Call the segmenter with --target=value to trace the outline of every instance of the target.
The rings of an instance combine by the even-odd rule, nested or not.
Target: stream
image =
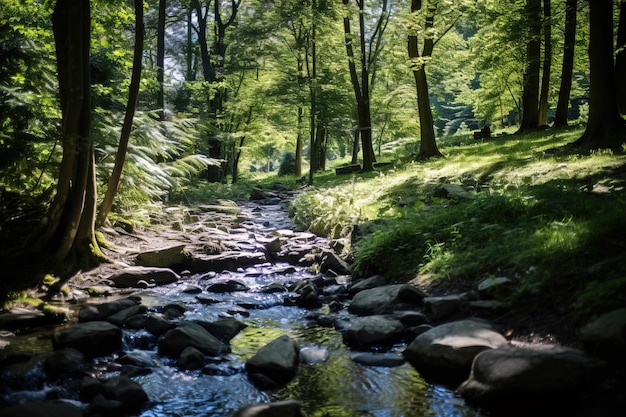
[[[231,342],[232,353],[202,370],[188,371],[178,369],[175,360],[159,355],[148,331],[123,329],[123,349],[126,354],[140,359],[152,369],[151,373],[132,377],[147,393],[150,401],[141,413],[140,417],[211,416],[230,416],[238,409],[246,405],[292,399],[300,401],[307,417],[391,417],[410,416],[481,417],[481,413],[467,405],[448,388],[425,381],[413,367],[405,362],[398,366],[366,366],[353,361],[356,352],[344,344],[340,333],[333,327],[320,326],[318,318],[330,312],[327,304],[318,309],[308,309],[283,303],[287,293],[281,292],[261,293],[259,289],[278,284],[286,285],[302,279],[320,277],[307,267],[283,262],[266,262],[231,271],[194,273],[173,284],[138,290],[132,294],[141,297],[141,303],[154,311],[173,303],[184,306],[184,319],[213,321],[221,317],[234,317],[248,325]],[[285,333],[297,341],[301,350],[313,352],[313,358],[300,364],[295,378],[282,388],[270,391],[259,389],[249,380],[244,367],[245,361],[264,345]],[[258,235],[288,234],[295,229],[289,218],[284,203],[265,204],[256,202],[240,203],[241,213],[249,218],[244,227]],[[202,289],[202,295],[211,296],[211,304],[202,302],[194,288],[206,289],[207,281],[221,278],[233,279],[245,284],[250,290],[224,293],[208,293]],[[45,333],[17,335],[9,348],[21,352],[50,349],[49,330]],[[25,391],[4,393],[4,402],[16,402],[23,398],[35,398],[46,393]],[[376,354],[397,358],[406,345],[398,344],[389,349],[374,350]],[[119,374],[119,369],[102,364],[108,377]],[[258,250],[254,243],[242,241],[239,246],[251,251]],[[315,245],[328,246],[327,240],[311,237]],[[350,314],[344,309],[334,313],[348,320]],[[339,276],[336,287],[344,284]],[[104,357],[97,360],[105,362],[112,359]]]

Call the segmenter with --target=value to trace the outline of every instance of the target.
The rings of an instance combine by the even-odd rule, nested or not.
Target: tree
[[[157,109],[159,120],[164,120],[164,109],[165,105],[164,94],[164,77],[165,55],[165,33],[166,11],[166,0],[159,0],[158,9],[157,38],[157,80],[158,84],[157,103]],[[137,52],[137,47],[135,44],[135,55]],[[132,115],[131,117],[131,126],[132,124]],[[140,28],[136,26],[137,30]],[[135,34],[137,40],[137,33],[136,35]]]
[[[623,75],[626,74],[626,1],[621,1],[617,36],[615,68],[615,73],[620,75],[617,80],[618,86],[617,91],[619,108],[622,115],[626,115],[626,76]]]
[[[567,117],[571,91],[575,52],[576,29],[577,11],[577,0],[567,0],[566,7],[563,60],[562,59],[561,79],[554,123],[554,127],[564,127],[568,125]]]
[[[528,31],[526,43],[526,68],[524,74],[524,82],[522,98],[522,118],[520,126],[520,131],[532,130],[537,128],[539,124],[539,95],[541,58],[541,0],[527,0],[524,12]]]
[[[123,124],[113,170],[109,179],[105,196],[99,210],[95,223],[99,226],[104,223],[112,207],[114,199],[117,193],[126,155],[138,97],[141,78],[144,34],[143,13],[143,0],[135,0],[135,39],[133,67],[129,89],[129,93],[125,116]],[[159,96],[162,97],[163,91],[163,85],[161,79]],[[158,70],[162,78],[163,70],[160,66]],[[162,112],[161,106],[159,111]]]
[[[626,138],[626,123],[620,114],[615,86],[618,75],[615,73],[614,52],[613,21],[613,0],[588,0],[590,8],[589,13],[589,27],[590,31],[589,44],[590,79],[589,106],[589,117],[586,129],[581,138],[574,145],[595,148],[610,148],[620,150]],[[625,74],[618,74],[623,78]]]
[[[101,255],[95,237],[94,227],[96,210],[96,189],[94,152],[91,130],[90,64],[89,59],[91,26],[90,5],[89,0],[57,0],[53,14],[53,30],[55,39],[62,124],[61,130],[63,149],[63,155],[54,199],[50,206],[45,222],[45,229],[36,246],[52,254],[52,259],[60,269],[62,277],[67,280],[77,267],[84,268],[92,267],[100,261]]]
[[[552,23],[551,8],[551,4],[550,0],[543,0],[543,20],[544,50],[543,63],[542,68],[541,87],[539,99],[538,118],[538,126],[546,126],[548,122],[547,118],[550,87],[550,79],[552,55],[552,32],[551,27]]]
[[[370,100],[376,72],[376,61],[382,49],[382,39],[389,20],[389,10],[388,1],[384,0],[377,8],[378,14],[368,39],[366,36],[366,23],[365,0],[355,0],[358,11],[359,34],[357,38],[351,33],[350,14],[346,13],[343,18],[346,49],[350,76],[355,95],[358,120],[358,131],[360,135],[363,154],[363,171],[372,171],[374,162],[376,161],[373,146]],[[354,38],[358,39],[360,68],[357,72],[355,52],[353,45]],[[345,6],[349,6],[350,0],[342,0]]]
[[[408,55],[410,59],[416,87],[418,110],[420,122],[420,148],[417,159],[426,159],[443,156],[438,149],[436,142],[433,121],[433,117],[428,90],[428,84],[425,69],[426,63],[431,59],[433,50],[435,44],[434,33],[434,20],[437,9],[438,2],[428,2],[425,13],[423,34],[424,38],[422,51],[420,55],[418,44],[417,28],[414,27],[408,37]],[[422,11],[422,0],[412,0],[411,5],[411,11],[414,18],[417,18],[417,13]]]

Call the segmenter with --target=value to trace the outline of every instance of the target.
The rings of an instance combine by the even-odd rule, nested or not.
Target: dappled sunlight
[[[554,221],[546,224],[544,227],[538,228],[533,237],[535,249],[536,247],[538,257],[563,255],[580,249],[586,244],[589,231],[585,222],[576,222],[570,219],[562,222]]]

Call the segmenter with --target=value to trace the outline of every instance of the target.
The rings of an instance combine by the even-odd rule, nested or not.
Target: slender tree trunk
[[[308,184],[312,186],[314,179],[314,172],[318,169],[317,162],[317,145],[315,135],[316,130],[317,80],[317,62],[316,39],[316,22],[315,15],[317,2],[313,0],[312,5],[311,43],[311,71],[309,75],[310,107],[310,163]],[[307,71],[309,71],[309,65],[307,61]]]
[[[51,258],[56,264],[62,279],[68,279],[79,266],[84,267],[95,266],[102,258],[95,239],[94,231],[96,190],[93,145],[91,131],[91,120],[90,69],[89,56],[91,27],[89,0],[58,0],[55,6],[52,19],[56,47],[60,102],[62,113],[62,126],[61,135],[64,149],[57,186],[57,193],[48,213],[46,229],[40,236],[34,247],[35,251],[43,250],[51,254]]]
[[[165,38],[166,0],[159,0],[158,20],[157,29],[157,81],[159,85],[159,89],[157,95],[157,101],[158,117],[160,121],[164,119],[164,74]]]
[[[302,132],[303,110],[301,106],[298,106],[297,123],[297,133],[295,155],[295,174],[298,178],[302,176]]]
[[[436,142],[433,117],[429,97],[427,79],[425,69],[425,65],[422,63],[413,62],[413,72],[416,88],[418,109],[420,124],[420,148],[417,159],[428,159],[432,157],[440,157],[442,155],[438,149]],[[418,45],[418,39],[417,35],[411,34],[408,38],[408,56],[412,61],[416,61],[420,56]],[[424,45],[421,57],[431,57],[434,46],[434,40],[428,37],[424,39]],[[423,3],[419,0],[412,0],[411,11],[414,13],[420,10]],[[434,22],[434,15],[429,14],[426,18],[426,31],[433,28]]]
[[[195,81],[195,74],[193,62],[194,60],[193,52],[192,31],[192,19],[193,11],[191,5],[187,11],[187,36],[186,53],[187,69],[185,77],[186,81]]]
[[[621,115],[626,116],[626,1],[622,0],[620,3],[620,10],[617,37],[617,48],[615,68],[615,73],[617,77],[617,85],[618,103]]]
[[[610,148],[620,150],[626,138],[626,124],[619,111],[615,84],[616,78],[614,62],[613,25],[613,0],[589,0],[590,9],[589,16],[590,27],[589,44],[590,78],[589,111],[589,118],[585,132],[575,145],[596,148]]]
[[[568,124],[568,112],[573,72],[576,31],[577,9],[577,0],[567,0],[565,22],[564,47],[560,86],[557,107],[555,116],[554,127],[566,127]]]
[[[547,117],[549,101],[549,89],[551,69],[552,51],[552,34],[551,27],[552,23],[551,10],[551,4],[550,0],[543,0],[543,15],[544,45],[544,53],[542,70],[541,87],[539,102],[538,123],[539,126],[545,126],[549,123]]]
[[[196,14],[198,23],[197,33],[198,37],[198,42],[200,46],[200,54],[204,80],[211,83],[215,81],[215,69],[212,64],[207,41],[207,17],[208,9],[203,11],[202,5],[199,0],[191,0],[191,7],[196,10]]]
[[[141,78],[144,34],[143,13],[143,0],[135,0],[135,37],[133,66],[128,99],[125,116],[121,132],[120,139],[113,169],[107,185],[107,190],[96,219],[96,223],[99,227],[104,223],[112,207],[114,199],[117,194],[125,160],[139,92]]]
[[[360,56],[360,78],[356,68],[354,51],[353,46],[353,37],[351,30],[350,20],[348,16],[344,16],[344,30],[345,40],[350,76],[356,100],[360,134],[361,145],[363,152],[363,171],[371,171],[374,169],[375,155],[373,148],[370,104],[369,97],[370,93],[369,88],[369,70],[365,45],[365,26],[363,5],[363,1],[357,1],[359,12],[359,20],[360,34],[359,38]],[[343,0],[344,5],[348,5],[350,0]]]
[[[352,155],[351,164],[355,165],[356,164],[358,163],[359,143],[360,139],[360,131],[356,128],[353,133],[353,138]]]
[[[529,32],[527,42],[527,66],[524,75],[524,85],[522,97],[522,118],[520,127],[520,131],[532,130],[538,128],[539,114],[539,96],[540,74],[541,42],[541,0],[527,0],[525,11]]]
[[[245,136],[242,136],[239,142],[239,145],[235,151],[235,156],[233,161],[232,178],[232,184],[233,184],[237,183],[238,179],[238,166],[242,150],[245,140]]]

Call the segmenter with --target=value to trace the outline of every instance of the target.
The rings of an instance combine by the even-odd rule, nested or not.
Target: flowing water
[[[289,283],[315,275],[303,267],[295,265],[266,263],[235,271],[195,275],[175,284],[138,291],[143,304],[154,309],[174,302],[185,307],[185,319],[211,321],[224,316],[234,316],[248,325],[231,341],[232,351],[225,360],[216,360],[210,371],[186,371],[176,368],[174,360],[158,355],[150,334],[143,330],[124,330],[124,351],[151,368],[151,373],[132,378],[140,383],[150,398],[150,405],[141,413],[140,417],[213,417],[229,416],[242,406],[287,399],[299,400],[305,413],[309,417],[424,417],[428,416],[455,417],[468,416],[481,417],[480,413],[467,405],[450,390],[444,387],[427,383],[408,363],[393,367],[360,365],[351,359],[354,352],[343,344],[341,334],[332,327],[320,327],[314,317],[316,312],[299,307],[283,305],[284,293],[262,294],[254,290],[273,283]],[[286,333],[297,341],[301,349],[319,353],[316,360],[300,364],[295,378],[285,386],[275,391],[263,391],[251,383],[244,369],[245,360],[270,341]],[[206,278],[226,278],[244,282],[251,291],[213,294],[214,303],[209,305],[199,302],[195,294],[183,291],[191,286],[206,287]],[[259,208],[250,204],[243,207],[258,229],[283,229],[292,228],[284,208],[277,206]],[[50,342],[46,336],[25,336],[11,343],[14,351],[42,350]],[[397,356],[406,346],[398,344],[386,353]],[[113,376],[115,371],[107,370]]]

